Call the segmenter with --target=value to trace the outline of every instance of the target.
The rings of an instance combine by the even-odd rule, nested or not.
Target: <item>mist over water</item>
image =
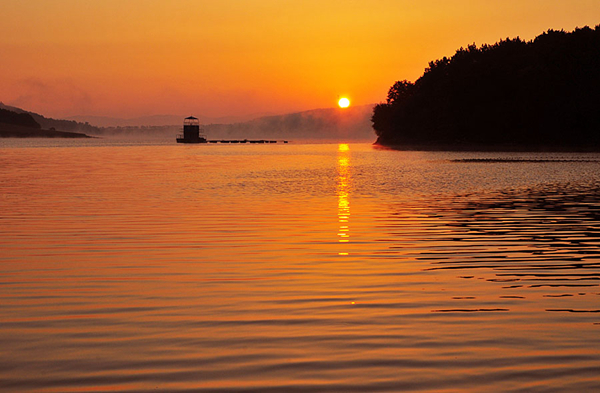
[[[344,108],[325,108],[281,115],[259,116],[255,118],[234,120],[221,119],[211,119],[201,116],[199,117],[202,133],[210,140],[232,139],[236,140],[253,139],[287,140],[299,143],[308,143],[343,140],[349,142],[369,142],[375,139],[370,120],[373,112],[373,105],[363,105]],[[162,138],[164,143],[171,142],[174,136],[182,132],[181,122],[183,117],[168,116],[170,123],[143,126],[105,127],[89,133],[104,139],[109,139],[113,142],[133,137],[138,144],[141,140],[152,141]],[[105,123],[91,121],[95,125],[100,126]]]
[[[0,390],[33,392],[106,391],[386,392],[391,391],[597,391],[600,387],[600,286],[600,155],[575,153],[487,153],[403,152],[376,149],[366,144],[209,145],[186,146],[157,141],[143,144],[104,139],[81,141],[10,141],[0,148]]]

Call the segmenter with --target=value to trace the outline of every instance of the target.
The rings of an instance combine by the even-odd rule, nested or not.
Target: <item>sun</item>
[[[350,100],[347,98],[343,97],[339,99],[338,104],[340,108],[345,108],[349,107],[350,103]]]

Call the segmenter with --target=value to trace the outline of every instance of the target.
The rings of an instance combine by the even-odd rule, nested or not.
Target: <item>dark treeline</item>
[[[376,106],[372,117],[373,127],[378,137],[377,143],[384,145],[427,146],[434,148],[479,146],[500,147],[504,146],[523,147],[580,147],[596,149],[600,147],[600,24],[593,29],[586,27],[570,32],[549,30],[528,43],[518,38],[503,40],[493,45],[469,46],[458,50],[454,56],[430,62],[423,75],[414,83],[403,81],[396,82],[389,91],[387,101]]]
[[[23,111],[18,108],[15,110],[4,109],[10,107],[0,108],[0,138],[86,138],[90,137],[82,133],[72,132],[58,131],[53,127],[46,128],[45,126],[36,120],[40,118],[45,119],[43,116]],[[61,124],[60,120],[56,121],[53,119],[46,119],[56,122],[50,124]],[[1,107],[4,104],[0,103]]]
[[[90,123],[83,123],[71,120],[55,119],[51,118],[47,118],[39,114],[31,113],[34,118],[41,124],[43,128],[49,129],[53,128],[61,130],[75,132],[98,133],[99,128],[89,124]]]
[[[5,105],[0,101],[0,109],[12,112],[18,114],[22,114],[30,116],[36,123],[38,128],[49,129],[53,128],[58,130],[74,132],[82,132],[97,133],[99,129],[98,128],[87,123],[83,123],[70,120],[66,120],[49,118],[33,112],[26,111],[20,108]]]
[[[121,126],[103,127],[99,127],[97,132],[93,133],[97,135],[132,136],[138,135],[143,136],[153,136],[168,135],[172,137],[174,135],[182,128],[178,125],[162,125],[160,126]]]
[[[27,113],[19,113],[4,109],[0,109],[0,123],[9,124],[19,126],[40,129],[41,125],[35,121],[31,115]]]

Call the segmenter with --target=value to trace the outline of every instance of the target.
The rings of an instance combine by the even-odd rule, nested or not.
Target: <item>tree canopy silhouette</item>
[[[0,109],[0,123],[15,125],[32,128],[40,129],[41,127],[39,123],[37,123],[31,115],[27,113],[18,113],[4,109]]]
[[[527,42],[518,38],[502,40],[492,45],[471,45],[460,49],[450,58],[446,57],[430,62],[423,75],[414,82],[398,81],[390,88],[386,102],[375,106],[372,117],[373,127],[378,137],[377,143],[382,145],[447,147],[458,146],[583,147],[600,148],[600,38],[600,24],[593,29],[586,27],[569,32],[550,30]]]

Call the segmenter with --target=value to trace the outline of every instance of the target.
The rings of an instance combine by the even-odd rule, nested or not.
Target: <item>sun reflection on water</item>
[[[339,144],[338,149],[338,161],[337,165],[338,171],[337,185],[338,205],[338,214],[339,226],[337,235],[338,235],[338,243],[348,243],[350,236],[350,227],[349,223],[350,215],[349,190],[350,176],[349,166],[350,162],[349,151],[350,153],[349,145],[345,144]],[[340,252],[339,255],[348,255],[348,252]]]

